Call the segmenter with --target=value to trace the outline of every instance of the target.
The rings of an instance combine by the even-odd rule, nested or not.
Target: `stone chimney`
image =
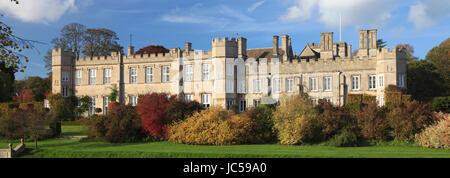
[[[282,55],[287,56],[289,56],[289,52],[288,48],[289,44],[289,36],[284,34],[283,36],[282,34],[282,40],[281,44],[282,42],[281,46],[282,50]]]
[[[238,58],[242,58],[242,59],[246,58],[247,54],[246,56],[247,46],[247,39],[243,37],[238,37]]]
[[[127,52],[128,56],[134,55],[134,46],[128,46],[127,50],[128,54]]]
[[[275,35],[273,37],[273,48],[272,55],[274,56],[278,56],[279,54],[278,55],[279,43],[279,36]]]
[[[332,50],[333,48],[333,32],[328,32],[324,33],[321,33],[321,37],[320,46],[321,50],[328,51],[328,50]]]
[[[185,45],[185,51],[187,52],[192,50],[192,43],[188,42],[186,42]]]

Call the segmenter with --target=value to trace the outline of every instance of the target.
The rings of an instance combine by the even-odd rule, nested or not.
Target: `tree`
[[[27,56],[20,54],[24,49],[34,48],[32,44],[34,41],[28,40],[23,39],[13,34],[11,27],[0,21],[0,60],[6,68],[13,68],[15,72],[19,71],[23,72],[26,67],[23,63],[24,59],[27,63],[29,60]]]
[[[38,139],[39,139],[47,135],[48,131],[47,126],[48,128],[49,120],[46,111],[39,111],[35,108],[28,108],[24,110],[20,109],[13,111],[7,112],[0,120],[0,130],[4,136],[8,139],[16,139],[28,137],[29,138],[33,138],[35,141],[35,148],[38,152]]]
[[[440,81],[445,84],[445,91],[443,95],[447,96],[450,95],[450,38],[449,38],[444,41],[438,46],[431,49],[427,54],[425,59],[429,62],[433,64],[436,68],[437,73],[439,73],[439,74],[443,80],[444,81]]]
[[[381,51],[382,48],[386,47],[386,41],[381,40],[383,39],[378,39],[376,42],[377,46],[377,49]]]
[[[412,95],[412,98],[419,101],[428,101],[437,96],[442,96],[445,92],[445,86],[442,82],[443,80],[437,71],[437,68],[431,63],[425,60],[420,60],[416,61],[412,61],[407,63],[407,88],[408,88],[407,92]]]
[[[4,61],[0,61],[0,102],[5,102],[10,101],[14,93],[14,83],[15,77],[14,72],[15,74],[15,69],[12,67],[8,67],[6,66]]]
[[[53,38],[50,43],[53,44],[53,48],[62,48],[66,50],[70,50],[74,52],[75,56],[77,60],[80,56],[84,42],[84,36],[86,32],[86,29],[84,25],[77,23],[71,23],[69,24],[64,26],[61,30],[60,37]],[[48,70],[51,70],[52,59],[52,51],[53,50],[49,49],[44,57],[45,65]]]
[[[43,78],[36,76],[31,76],[23,80],[15,81],[14,85],[15,91],[15,93],[20,94],[18,95],[23,94],[23,90],[27,89],[31,91],[32,97],[30,100],[23,101],[23,102],[32,101],[42,101],[44,100],[47,93],[50,93],[51,89],[51,76],[47,77],[48,78]]]
[[[18,96],[13,96],[13,101],[21,103],[26,102],[31,102],[33,99],[34,95],[32,94],[32,90],[27,87],[24,87],[21,91],[21,92],[16,95]]]
[[[123,47],[119,45],[120,44],[116,41],[119,40],[119,39],[114,31],[104,28],[100,28],[96,29],[87,29],[84,38],[84,48],[81,52],[86,56],[106,56],[110,55],[111,52],[121,52],[123,51]]]
[[[27,129],[27,135],[35,140],[35,150],[39,152],[38,143],[38,139],[42,138],[42,137],[46,136],[48,130],[47,127],[50,122],[48,115],[45,113],[39,113],[34,109],[30,109],[27,111],[28,115],[26,123]]]
[[[411,44],[406,43],[404,44],[399,44],[395,47],[399,49],[404,49],[406,52],[406,61],[409,62],[418,60],[418,58],[414,56],[413,57],[414,50],[413,46],[409,45]]]

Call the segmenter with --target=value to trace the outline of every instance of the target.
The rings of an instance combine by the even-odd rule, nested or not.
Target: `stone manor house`
[[[352,45],[345,42],[333,43],[333,32],[320,33],[320,43],[307,43],[299,54],[295,54],[291,45],[291,38],[287,35],[281,35],[281,47],[279,43],[279,36],[273,36],[273,46],[265,48],[247,49],[247,39],[242,37],[234,38],[216,38],[212,40],[212,49],[205,51],[192,49],[192,44],[186,41],[184,49],[172,48],[166,53],[136,54],[132,45],[127,48],[127,55],[116,52],[112,52],[110,56],[85,57],[76,59],[71,51],[65,51],[61,49],[52,49],[52,93],[61,93],[63,97],[72,95],[81,96],[86,95],[91,98],[92,104],[88,114],[93,114],[95,108],[101,108],[105,114],[109,102],[108,97],[111,93],[111,88],[116,87],[119,91],[118,102],[136,105],[138,96],[144,94],[152,92],[163,92],[177,95],[187,100],[197,100],[206,107],[215,106],[229,107],[234,104],[238,105],[240,111],[264,103],[276,102],[282,94],[293,94],[305,91],[316,103],[318,99],[324,99],[338,105],[346,104],[346,94],[368,94],[376,96],[380,105],[384,104],[384,90],[386,86],[391,85],[406,87],[406,55],[404,51],[396,48],[391,50],[387,48],[377,49],[377,30],[360,30],[359,35],[359,49],[356,56],[352,56]]]

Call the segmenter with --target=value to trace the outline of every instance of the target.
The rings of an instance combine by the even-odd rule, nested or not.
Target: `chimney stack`
[[[192,43],[188,42],[185,43],[185,48],[186,52],[191,51],[192,47]]]
[[[127,52],[128,55],[129,56],[134,55],[134,46],[128,46],[127,50],[128,49],[128,51],[127,51],[128,53]]]
[[[275,35],[273,37],[273,50],[272,55],[274,56],[278,56],[279,54],[278,55],[279,41],[279,36]]]

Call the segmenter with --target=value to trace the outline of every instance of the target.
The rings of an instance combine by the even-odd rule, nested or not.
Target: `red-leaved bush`
[[[389,120],[390,124],[393,128],[396,138],[398,138],[406,140],[410,140],[414,139],[415,134],[420,133],[424,128],[438,120],[438,118],[433,114],[431,109],[425,104],[421,103],[417,101],[408,101],[404,103],[394,104],[391,110],[387,115],[387,119]]]
[[[24,87],[21,91],[17,96],[13,96],[12,98],[14,102],[15,101],[20,103],[27,102],[31,102],[34,96],[33,91],[27,87]]]
[[[139,115],[141,116],[142,127],[147,134],[151,136],[160,138],[164,137],[164,138],[168,139],[169,135],[168,134],[168,129],[166,125],[169,121],[167,117],[168,113],[168,109],[170,105],[170,103],[176,101],[176,96],[174,95],[171,96],[165,93],[152,93],[141,96],[138,100],[138,104],[137,106]]]
[[[356,115],[359,128],[362,136],[367,139],[371,139],[384,140],[388,138],[389,132],[389,124],[386,118],[386,112],[387,114],[386,108],[382,107],[377,107],[377,103],[376,102],[372,102],[362,108],[362,110]]]
[[[319,128],[321,129],[321,133],[319,138],[316,138],[316,141],[322,141],[327,140],[331,138],[340,132],[344,128],[357,133],[357,126],[356,121],[351,115],[347,107],[335,106],[328,102],[321,102],[315,107],[318,112],[317,119]]]

